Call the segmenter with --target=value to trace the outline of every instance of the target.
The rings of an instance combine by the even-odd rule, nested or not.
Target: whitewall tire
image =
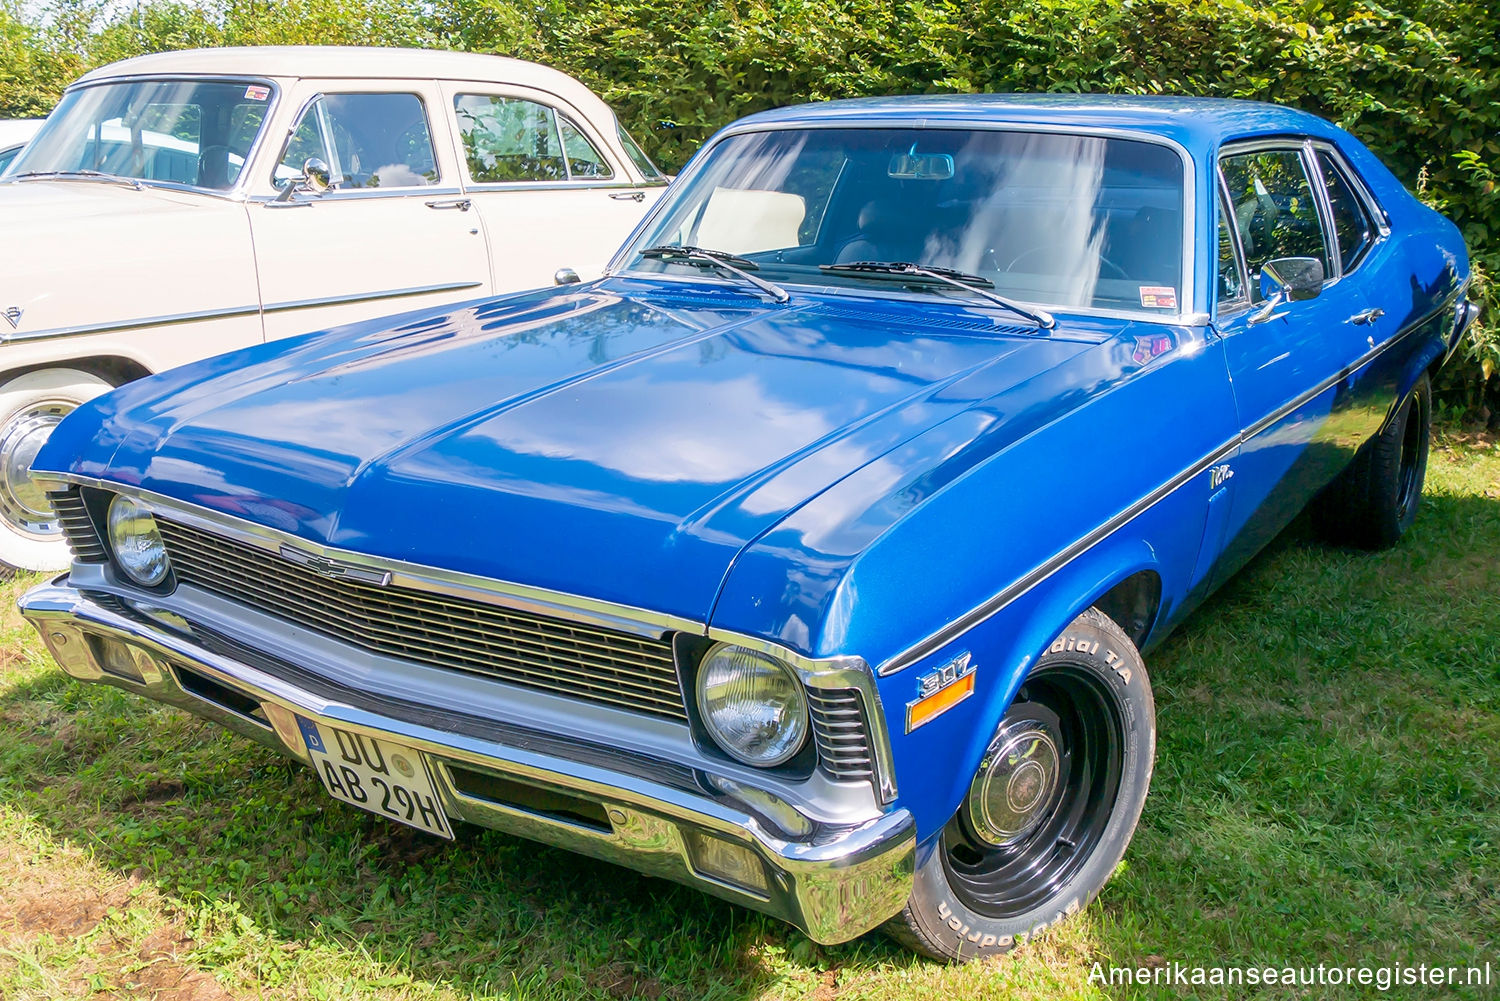
[[[70,555],[43,491],[32,480],[29,470],[32,459],[55,427],[73,409],[114,387],[102,378],[80,370],[57,368],[26,373],[0,385],[0,564],[13,569],[44,571],[63,569],[70,563]]]

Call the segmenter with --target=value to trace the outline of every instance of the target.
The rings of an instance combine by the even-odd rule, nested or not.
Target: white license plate
[[[298,716],[299,729],[314,766],[329,794],[340,801],[450,840],[453,836],[448,820],[437,797],[423,757],[411,748],[339,729]]]

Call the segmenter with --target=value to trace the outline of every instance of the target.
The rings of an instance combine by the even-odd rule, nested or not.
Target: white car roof
[[[342,46],[265,46],[182,50],[144,55],[121,61],[90,71],[73,86],[90,84],[113,78],[137,76],[218,74],[283,79],[316,79],[321,78],[453,80],[517,84],[554,94],[587,114],[613,115],[605,103],[577,79],[547,66],[510,57],[436,50]]]
[[[33,136],[43,123],[43,119],[23,119],[19,120],[0,120],[0,150],[27,142]]]

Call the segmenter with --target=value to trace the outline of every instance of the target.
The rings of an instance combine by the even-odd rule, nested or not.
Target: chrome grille
[[[858,691],[851,688],[824,689],[808,688],[812,728],[821,766],[833,778],[841,780],[874,780],[873,759],[869,748],[863,705]]]
[[[107,561],[107,553],[91,517],[88,513],[79,488],[74,486],[65,489],[47,492],[47,497],[58,517],[61,530],[76,561],[98,563]]]
[[[256,547],[158,517],[158,524],[178,581],[199,587],[359,647],[418,663],[486,675],[510,683],[683,722],[687,721],[669,643],[532,613],[395,586],[381,586],[350,579],[335,580]]]

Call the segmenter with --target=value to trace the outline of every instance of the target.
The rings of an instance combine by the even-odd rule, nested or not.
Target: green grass
[[[1044,940],[1001,962],[949,969],[906,955],[876,935],[843,947],[819,948],[788,927],[671,884],[491,832],[464,829],[455,844],[438,843],[327,800],[310,771],[184,714],[66,679],[8,605],[31,579],[6,585],[0,629],[0,996],[11,998],[628,998],[1061,998],[1179,996],[1184,988],[1126,989],[1089,982],[1094,965],[1500,964],[1500,445],[1452,439],[1433,455],[1428,497],[1411,536],[1391,552],[1370,555],[1326,549],[1297,523],[1151,656],[1161,732],[1156,777],[1136,841],[1098,904]],[[1200,997],[1375,997],[1374,988],[1204,987]],[[1493,997],[1494,988],[1400,987],[1385,997]]]

